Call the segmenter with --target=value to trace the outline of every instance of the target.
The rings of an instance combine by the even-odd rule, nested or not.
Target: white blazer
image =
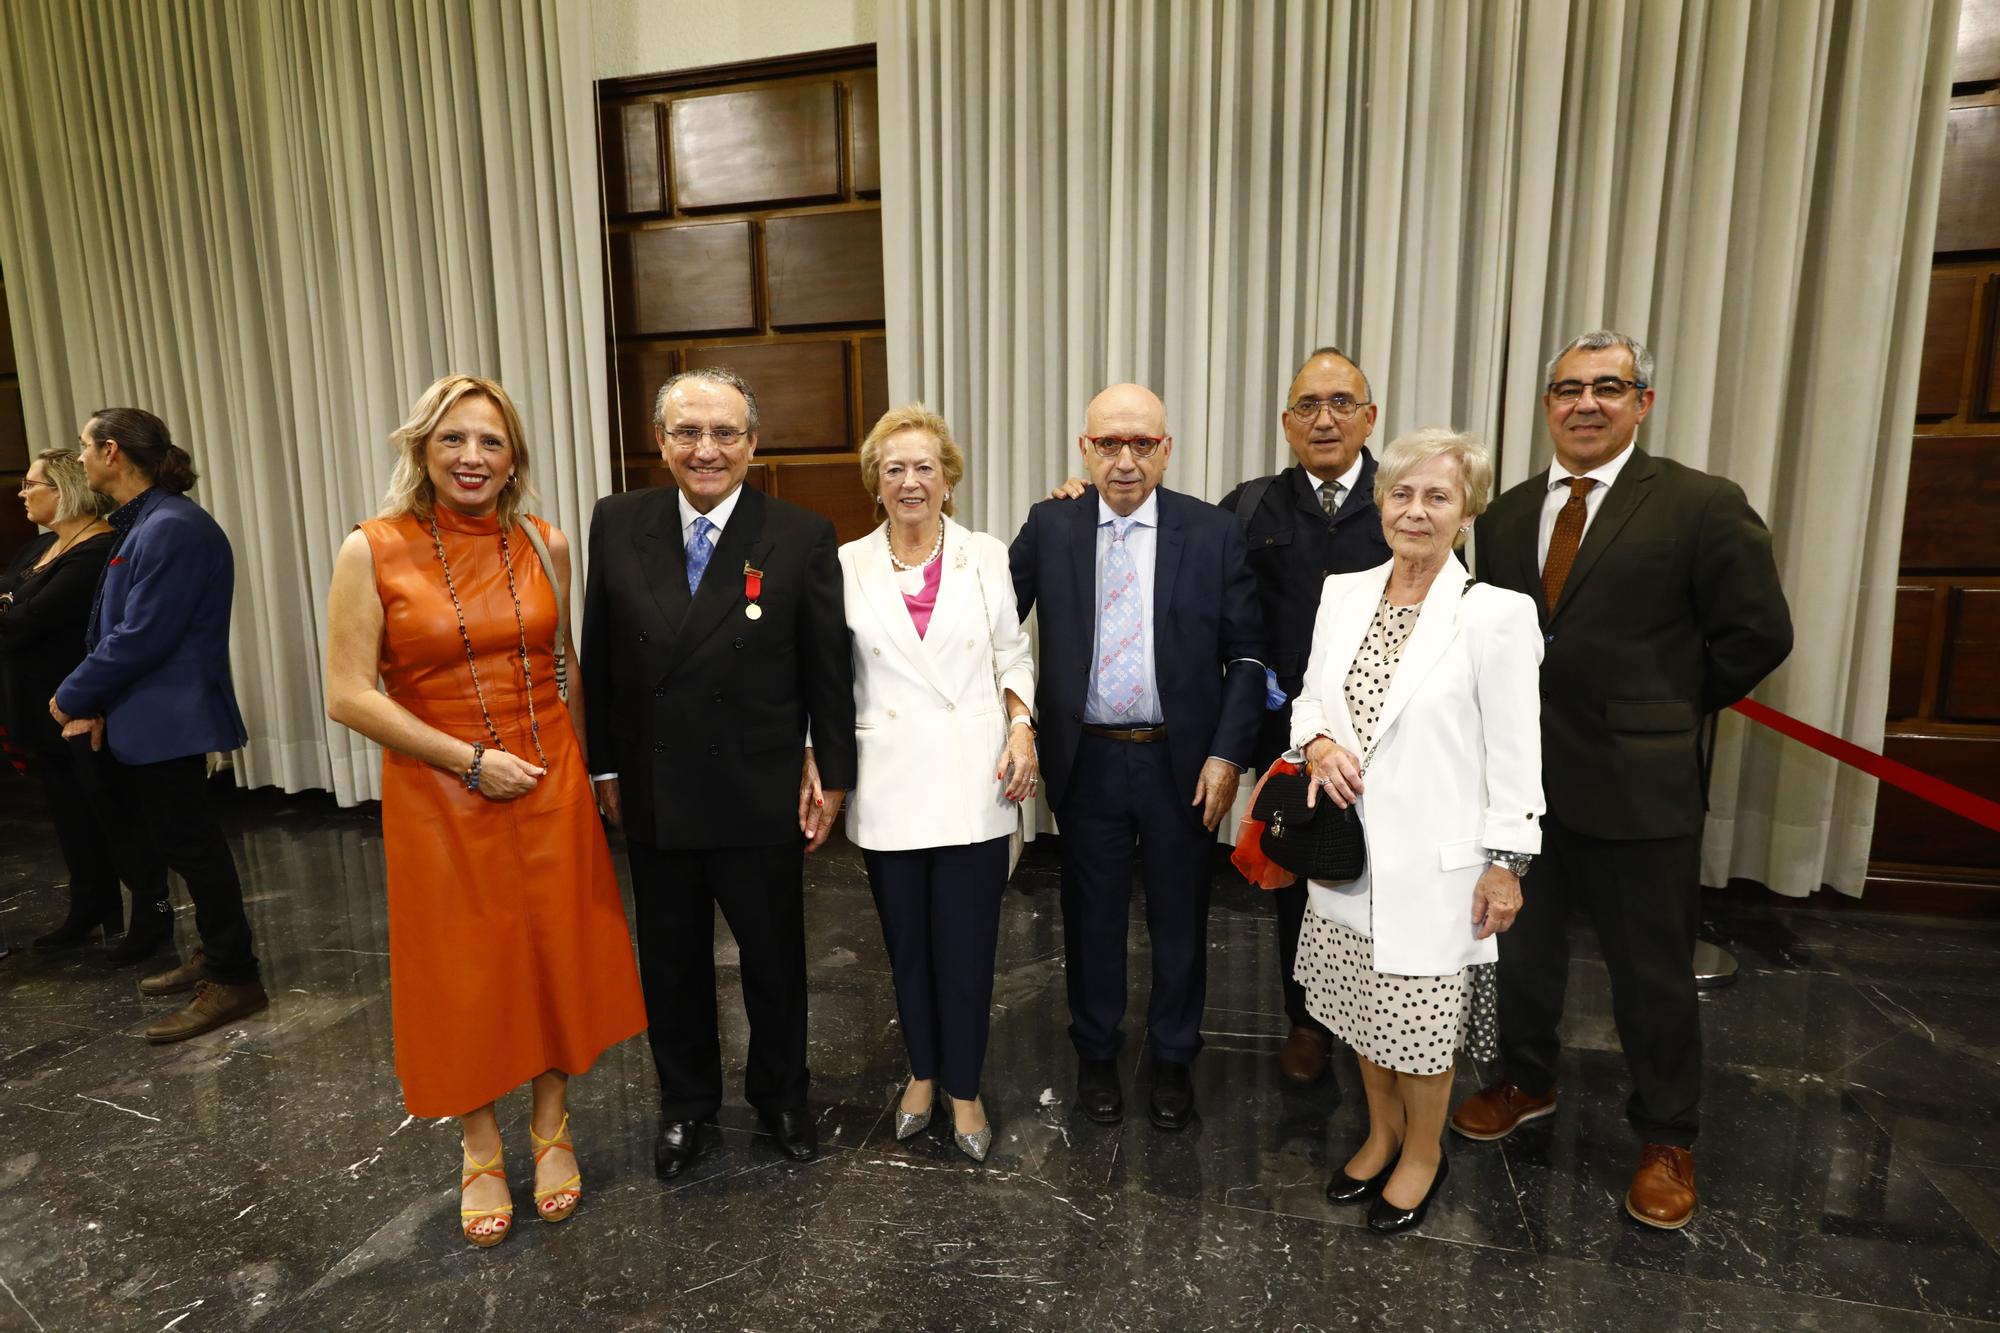
[[[1011,690],[1033,708],[1034,668],[1029,638],[1021,625],[1004,544],[946,519],[938,595],[926,633],[920,640],[890,562],[885,523],[867,536],[840,547],[845,613],[852,636],[859,776],[846,804],[847,835],[857,846],[882,852],[970,844],[1012,834],[1020,817],[996,774],[1009,729],[1001,690]]]
[[[1449,556],[1426,596],[1394,672],[1364,774],[1360,809],[1367,851],[1367,869],[1352,883],[1309,882],[1313,910],[1374,940],[1375,969],[1399,975],[1445,975],[1498,958],[1496,939],[1477,940],[1471,917],[1474,887],[1486,864],[1485,849],[1537,853],[1542,813],[1539,670],[1543,646],[1535,603],[1526,595],[1483,584],[1467,585],[1466,570]],[[1358,756],[1363,753],[1345,700],[1344,683],[1387,585],[1393,561],[1369,570],[1329,577],[1324,585],[1303,686],[1293,706],[1291,740],[1296,747],[1322,733]]]

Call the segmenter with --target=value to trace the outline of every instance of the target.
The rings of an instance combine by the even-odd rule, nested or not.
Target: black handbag
[[[1265,778],[1252,810],[1252,818],[1264,824],[1260,845],[1267,860],[1304,878],[1341,883],[1358,879],[1366,865],[1366,848],[1357,806],[1340,807],[1324,791],[1310,809],[1305,801],[1313,783],[1309,774],[1274,773]]]

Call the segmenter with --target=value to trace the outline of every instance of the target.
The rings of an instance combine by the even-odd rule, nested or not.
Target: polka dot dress
[[[1405,976],[1375,971],[1372,939],[1308,910],[1301,932],[1294,977],[1304,985],[1309,1012],[1372,1064],[1413,1075],[1432,1075],[1451,1069],[1456,1050],[1464,1049],[1477,1060],[1497,1059],[1496,986],[1491,965],[1470,966],[1447,976]],[[1370,750],[1396,665],[1421,608],[1393,606],[1382,600],[1345,680],[1345,699],[1364,753]]]

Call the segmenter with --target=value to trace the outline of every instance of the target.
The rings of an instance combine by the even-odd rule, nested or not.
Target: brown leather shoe
[[[161,1019],[146,1029],[145,1036],[153,1044],[164,1044],[186,1039],[205,1033],[268,1008],[268,995],[258,982],[230,985],[203,979],[195,983],[194,997],[186,1007]]]
[[[1626,1211],[1637,1221],[1661,1229],[1680,1229],[1690,1221],[1697,1208],[1693,1154],[1690,1150],[1669,1145],[1648,1143],[1644,1147],[1625,1201]]]
[[[198,983],[208,977],[203,950],[197,945],[186,962],[168,970],[142,979],[138,984],[142,994],[155,997],[180,993],[194,989]]]
[[[1319,1083],[1327,1071],[1331,1048],[1331,1038],[1325,1033],[1309,1026],[1295,1026],[1281,1045],[1278,1058],[1281,1075],[1288,1083],[1301,1088],[1311,1087]]]
[[[1539,1097],[1528,1094],[1509,1080],[1503,1078],[1465,1100],[1452,1115],[1449,1126],[1462,1136],[1479,1141],[1491,1141],[1505,1138],[1526,1121],[1553,1114],[1558,1096],[1553,1087]]]

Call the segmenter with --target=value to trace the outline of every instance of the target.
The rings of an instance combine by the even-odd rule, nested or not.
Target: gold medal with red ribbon
[[[761,594],[763,571],[755,568],[746,560],[743,568],[744,580],[744,595],[747,602],[744,613],[747,618],[754,621],[761,618],[763,612],[758,600]]]

